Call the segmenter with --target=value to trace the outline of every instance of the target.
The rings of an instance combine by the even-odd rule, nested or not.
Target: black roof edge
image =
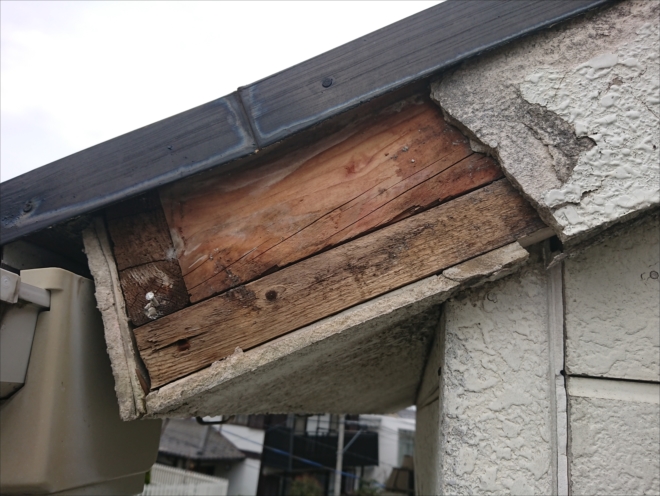
[[[473,56],[613,1],[609,0],[449,0],[245,87],[229,95],[73,154],[0,184],[0,244],[5,244],[37,231],[188,176],[244,157],[367,101],[431,75]]]

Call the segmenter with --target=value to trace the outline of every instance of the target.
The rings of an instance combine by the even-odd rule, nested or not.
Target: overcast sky
[[[156,2],[46,1],[40,2],[2,0],[0,4],[1,66],[1,103],[0,180],[5,181],[30,170],[119,135],[220,97],[248,84],[432,6],[439,1],[335,2]]]

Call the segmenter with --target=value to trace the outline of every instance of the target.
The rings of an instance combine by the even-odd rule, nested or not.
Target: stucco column
[[[433,351],[430,356],[418,401],[416,469],[419,494],[556,494],[556,410],[549,341],[548,273],[541,263],[532,263],[517,274],[466,292],[444,304],[444,314]],[[431,392],[437,383],[436,393]]]

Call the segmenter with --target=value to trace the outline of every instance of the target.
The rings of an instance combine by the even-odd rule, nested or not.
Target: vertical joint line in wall
[[[571,481],[569,457],[571,436],[570,435],[570,404],[568,401],[567,384],[566,353],[567,334],[566,319],[566,302],[565,275],[566,271],[564,261],[559,265],[559,273],[561,278],[561,282],[560,286],[561,290],[561,320],[562,330],[561,335],[562,341],[562,349],[561,362],[564,373],[562,378],[564,405],[565,405],[563,417],[566,426],[565,431],[565,476],[566,480],[565,487],[565,495],[570,496],[571,492]]]
[[[551,448],[552,492],[553,496],[559,495],[558,474],[558,440],[557,391],[555,373],[556,369],[555,364],[555,342],[556,320],[555,289],[553,267],[547,271],[547,293],[548,297],[547,306],[548,354],[548,381],[550,392],[550,408]]]
[[[563,262],[548,269],[548,334],[550,367],[549,372],[552,411],[551,416],[552,433],[553,479],[554,493],[560,496],[568,496],[567,425],[567,400],[564,376],[562,372],[564,368],[564,322],[563,299]]]

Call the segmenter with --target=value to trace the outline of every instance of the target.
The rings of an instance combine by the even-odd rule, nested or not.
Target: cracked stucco
[[[83,232],[83,240],[90,270],[95,281],[95,299],[103,320],[105,339],[115,382],[115,390],[118,401],[120,417],[126,421],[137,419],[145,413],[144,394],[138,378],[137,371],[140,366],[131,336],[130,324],[126,313],[124,299],[121,289],[109,238],[102,219],[98,218]]]
[[[624,2],[535,35],[468,63],[432,85],[432,97],[442,107],[447,119],[458,125],[499,160],[506,174],[537,207],[544,218],[564,240],[578,240],[593,232],[660,203],[660,32],[659,27],[660,3],[642,0]]]

